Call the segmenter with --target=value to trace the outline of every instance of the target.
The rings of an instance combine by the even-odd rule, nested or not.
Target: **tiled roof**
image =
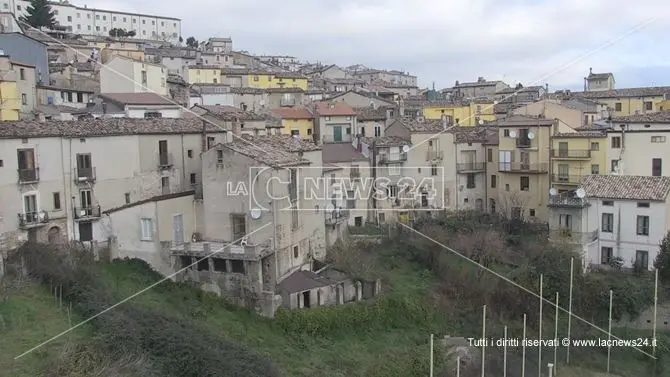
[[[555,121],[551,119],[542,118],[536,117],[532,117],[520,115],[513,115],[508,117],[507,117],[496,120],[495,123],[498,127],[504,127],[527,126],[549,126],[554,125]]]
[[[360,141],[371,146],[373,142],[376,142],[376,147],[378,148],[395,147],[407,145],[411,145],[409,141],[397,136],[386,135],[381,137],[362,137]]]
[[[381,107],[375,108],[368,106],[370,107],[355,108],[357,115],[357,119],[360,123],[360,121],[373,121],[378,120],[382,121],[386,120],[386,107]]]
[[[301,292],[337,284],[337,282],[326,277],[320,276],[313,272],[300,270],[293,273],[279,283],[277,285],[278,290],[288,293],[292,293]]]
[[[591,131],[582,131],[580,128],[579,132],[569,133],[558,133],[552,136],[555,138],[592,138],[605,137],[607,132],[595,130]]]
[[[269,145],[274,148],[278,148],[290,152],[307,152],[321,150],[322,148],[313,142],[294,137],[290,135],[282,134],[280,135],[274,135],[256,136],[242,135],[242,137],[252,142],[264,145]]]
[[[367,161],[367,158],[355,149],[350,142],[342,142],[340,143],[327,143],[322,145],[322,158],[324,163],[350,162],[355,161]]]
[[[283,119],[314,119],[314,116],[310,112],[310,111],[305,108],[301,107],[294,106],[292,107],[283,107],[272,109],[271,112]]]
[[[204,128],[206,132],[225,132],[216,126],[196,118],[161,118],[149,119],[127,118],[98,118],[94,120],[52,121],[0,121],[0,138],[25,138],[58,137],[74,138],[104,136],[156,134],[202,133]]]
[[[356,112],[347,104],[341,101],[324,101],[315,103],[315,109],[316,113],[320,116],[355,116]]]
[[[408,118],[404,118],[397,121],[404,127],[411,132],[418,133],[425,133],[423,132],[435,133],[442,132],[444,129],[443,121],[441,120],[422,119]]]
[[[612,118],[612,123],[670,123],[670,111],[664,111],[660,112],[656,112],[644,114],[637,114],[625,116],[616,117]]]
[[[480,81],[474,82],[458,83],[460,84],[454,86],[454,88],[465,87],[475,87],[490,86],[494,86],[498,84],[498,83],[502,83],[502,81],[497,80],[495,81]]]
[[[587,98],[609,98],[632,97],[641,97],[662,96],[665,94],[670,93],[670,86],[666,86],[662,87],[651,87],[629,88],[616,89],[614,90],[606,91],[574,92],[575,95]]]
[[[268,118],[265,114],[261,114],[251,111],[244,111],[236,107],[220,105],[197,105],[195,106],[205,110],[209,113],[225,121],[243,120],[252,121],[258,121],[265,120]]]
[[[241,154],[251,158],[265,165],[275,167],[283,167],[305,165],[311,162],[297,155],[282,148],[267,140],[263,140],[257,137],[245,137],[243,138],[235,138],[232,142],[221,144],[219,146]]]
[[[530,87],[514,88],[510,87],[508,88],[504,88],[496,92],[496,94],[511,94],[516,92],[517,93],[534,92],[538,92],[546,88],[539,86],[528,86]]]
[[[260,95],[266,93],[302,93],[306,92],[303,89],[299,88],[288,87],[284,88],[260,88],[238,87],[232,87],[229,89],[230,93],[239,94],[253,94]],[[193,86],[197,86],[197,84]]]
[[[99,94],[103,99],[126,105],[166,105],[179,106],[171,101],[155,93],[149,92],[138,92],[134,93],[105,93]]]
[[[637,200],[664,201],[670,192],[670,177],[638,176],[614,175],[587,175],[582,182],[582,187],[585,191],[587,197],[610,199]]]
[[[611,73],[590,73],[587,79],[607,79],[611,76],[613,76],[613,74]]]
[[[491,127],[484,127],[479,126],[475,127],[452,127],[446,132],[454,134],[454,144],[469,143],[486,143],[494,134],[497,138],[498,133],[498,129]]]

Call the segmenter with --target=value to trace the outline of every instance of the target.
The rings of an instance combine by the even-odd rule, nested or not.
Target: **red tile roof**
[[[341,101],[337,101],[329,102],[326,101],[322,102],[316,102],[316,111],[319,116],[355,116],[356,114],[352,107]]]
[[[283,119],[313,119],[314,117],[307,109],[300,107],[283,107],[279,108],[272,109],[273,113]]]

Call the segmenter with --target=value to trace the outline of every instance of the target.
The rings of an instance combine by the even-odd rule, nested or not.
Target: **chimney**
[[[103,101],[102,104],[102,108],[103,114],[107,114],[107,103]]]
[[[442,121],[443,131],[447,131],[448,125],[448,120],[447,115],[442,115]]]
[[[240,123],[238,118],[234,118],[233,122],[232,123],[232,132],[234,136],[240,136],[241,134]]]
[[[37,117],[39,122],[45,122],[46,120],[46,118],[44,114],[42,113],[38,113]]]
[[[592,67],[590,67],[589,70],[589,74],[590,76],[593,72],[592,71]]]
[[[545,90],[546,94],[549,94],[549,84],[547,83],[545,83]]]

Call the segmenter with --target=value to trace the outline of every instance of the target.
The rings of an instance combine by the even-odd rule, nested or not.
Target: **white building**
[[[118,28],[128,31],[135,31],[135,38],[150,40],[157,40],[178,43],[181,35],[181,20],[177,18],[157,16],[153,15],[89,8],[85,4],[82,8],[65,1],[51,3],[57,23],[67,28],[67,31],[79,34],[108,36],[111,29]],[[0,0],[1,10],[15,13],[17,17],[25,16],[31,1],[19,0]]]
[[[670,177],[631,176],[611,175],[589,175],[582,180],[583,200],[575,195],[563,195],[555,196],[550,200],[549,223],[553,238],[567,240],[579,246],[586,265],[597,266],[608,266],[618,260],[624,268],[632,268],[636,263],[644,269],[653,269],[653,263],[659,251],[659,244],[670,227],[670,203],[667,198],[670,191]]]
[[[124,56],[114,55],[111,60],[103,65],[100,70],[100,93],[128,93],[151,92],[164,96],[168,94],[166,81],[167,81],[168,70],[162,65],[135,60]]]
[[[224,141],[225,131],[194,118],[188,119],[139,119],[115,118],[79,121],[32,121],[0,122],[0,248],[10,248],[27,239],[54,242],[61,240],[104,240],[108,235],[104,227],[98,225],[102,211],[158,196],[191,190],[200,182],[200,154],[210,145]]]
[[[670,176],[670,148],[667,141],[670,136],[670,111],[632,115],[613,118],[611,122],[612,129],[607,131],[608,139],[608,150],[607,154],[609,161],[608,171],[620,174],[650,176]]]

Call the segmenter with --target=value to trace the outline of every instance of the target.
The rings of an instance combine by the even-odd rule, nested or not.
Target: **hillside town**
[[[547,227],[551,240],[571,244],[581,254],[584,269],[616,264],[653,270],[660,243],[670,227],[670,150],[665,142],[670,133],[670,86],[618,88],[613,74],[595,67],[574,80],[584,85],[581,91],[560,90],[545,82],[536,86],[463,76],[448,88],[420,88],[415,74],[390,68],[303,61],[300,57],[255,55],[226,36],[212,36],[201,41],[182,35],[181,19],[90,8],[65,1],[50,4],[56,21],[51,27],[33,27],[23,20],[31,2],[0,0],[0,183],[0,253],[5,254],[27,242],[59,243],[80,242],[91,248],[108,247],[113,258],[141,258],[166,277],[187,268],[176,277],[221,295],[272,318],[278,307],[301,308],[334,305],[377,295],[380,282],[356,282],[322,266],[328,249],[354,229],[398,223],[410,224],[419,218],[460,211],[486,212]]]

